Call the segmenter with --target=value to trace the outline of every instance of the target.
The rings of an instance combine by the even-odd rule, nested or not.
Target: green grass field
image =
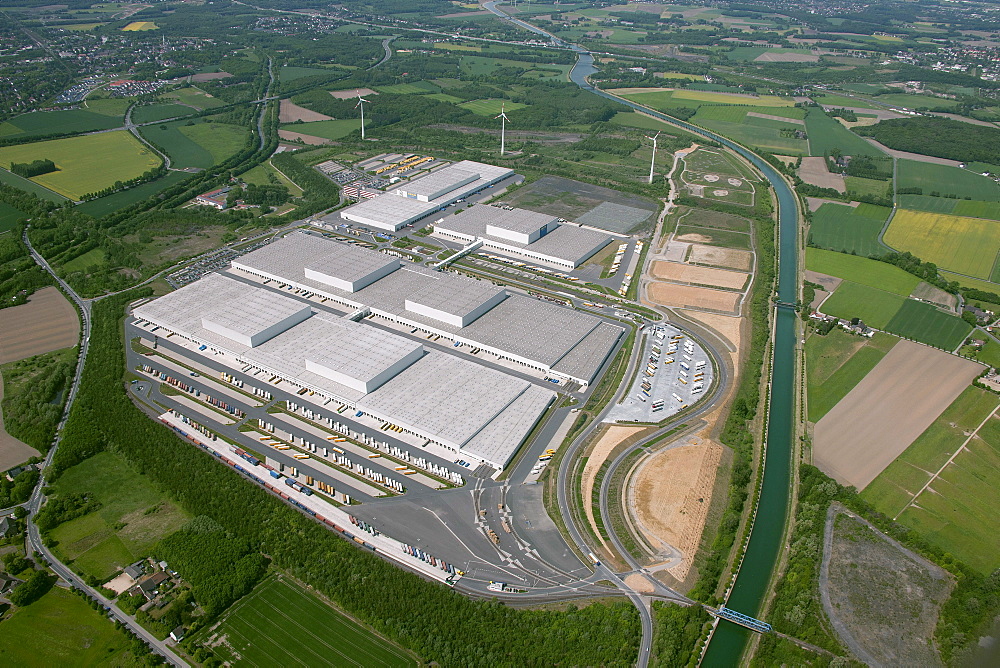
[[[206,93],[197,87],[190,86],[174,90],[163,96],[167,99],[175,99],[179,102],[186,105],[191,105],[199,109],[205,109],[212,108],[224,105],[225,103],[217,98]]]
[[[926,261],[934,262],[942,268],[984,279],[990,279],[1000,247],[1000,228],[995,221],[918,211],[898,210],[884,236],[885,243],[898,250],[906,250]]]
[[[82,105],[87,111],[108,116],[116,117],[122,119],[128,108],[134,101],[128,98],[98,98],[88,99]]]
[[[909,508],[898,517],[900,522],[918,531],[926,538],[985,574],[1000,566],[1000,519],[987,499],[994,498],[1000,482],[1000,419],[995,417],[988,420],[969,446],[918,499],[917,508]],[[895,517],[910,500],[946,462],[998,405],[999,399],[984,389],[972,386],[968,388],[891,464],[861,493],[863,498],[889,517]]]
[[[62,265],[63,269],[68,272],[86,271],[90,268],[101,264],[105,258],[105,254],[103,250],[99,248],[95,248],[76,257]]]
[[[243,147],[248,131],[244,128],[229,124],[219,123],[205,123],[199,120],[181,120],[158,125],[145,126],[141,130],[142,135],[167,153],[172,161],[172,166],[177,168],[194,167],[207,168],[224,160]]]
[[[883,198],[891,199],[892,195],[892,185],[891,181],[885,181],[852,176],[847,176],[845,179],[845,184],[848,196],[853,199],[859,199],[867,195]]]
[[[972,327],[959,317],[941,311],[929,304],[912,300],[907,300],[884,328],[889,332],[950,351],[956,349],[971,331]]]
[[[898,342],[897,338],[880,332],[868,340],[835,328],[825,336],[813,335],[808,338],[805,345],[808,385],[808,420],[816,423],[859,383],[891,349]]]
[[[1000,201],[1000,185],[988,178],[968,170],[964,170],[954,167],[902,159],[897,162],[898,176],[897,189],[921,187],[924,195],[954,195],[960,198],[970,197],[974,201]]]
[[[701,238],[698,243],[737,249],[752,250],[751,238],[749,234],[714,228],[707,228],[681,224],[677,226],[676,236],[691,234],[699,235]]]
[[[441,89],[436,85],[428,81],[417,81],[419,82],[397,84],[386,86],[380,86],[375,88],[380,92],[394,94],[411,94],[440,93]]]
[[[0,148],[0,164],[29,162],[42,158],[53,160],[58,167],[58,171],[34,177],[30,180],[68,197],[77,199],[84,194],[102,190],[118,181],[125,181],[138,176],[161,163],[161,159],[125,130]]]
[[[432,94],[427,94],[426,97],[437,100],[443,102],[454,104],[461,103],[464,99],[445,93],[434,93]]]
[[[131,117],[133,122],[138,124],[163,120],[165,119],[183,116],[188,116],[198,111],[186,105],[167,103],[169,104],[160,104],[146,105],[138,107],[133,111]]]
[[[65,133],[74,133],[108,129],[123,126],[122,115],[114,116],[82,109],[60,111],[32,112],[18,116],[0,124],[0,137],[6,138]]]
[[[190,518],[150,481],[136,471],[121,457],[107,451],[90,458],[66,471],[54,485],[58,491],[68,493],[84,493],[101,502],[102,506],[99,510],[62,524],[52,530],[51,535],[57,542],[56,551],[66,558],[74,560],[75,568],[103,580],[149,551],[159,540],[176,530]]]
[[[130,638],[118,631],[110,620],[90,607],[82,598],[58,587],[54,587],[33,604],[17,610],[0,625],[0,659],[7,666],[93,666],[97,665],[116,666],[141,665],[129,650]]]
[[[0,202],[0,234],[13,229],[18,223],[26,217],[26,214],[15,208],[5,203]]]
[[[254,666],[317,665],[354,666],[415,666],[419,662],[406,651],[375,634],[335,610],[296,584],[280,576],[272,576],[264,581],[223,615],[219,623],[207,628],[194,637],[194,641],[204,641],[213,635],[227,638],[226,642],[213,647],[214,654],[225,661]]]
[[[67,201],[67,198],[32,181],[19,176],[10,172],[5,169],[0,169],[0,183],[12,186],[33,194],[44,200],[60,203]]]
[[[360,119],[342,119],[340,120],[327,120],[304,123],[283,125],[281,129],[299,133],[321,137],[333,140],[342,138],[360,129]]]
[[[859,318],[868,325],[877,329],[884,329],[907,300],[899,295],[849,281],[844,281],[822,305],[821,309],[823,313],[845,319]]]
[[[761,148],[774,153],[785,155],[802,156],[807,155],[807,141],[782,133],[785,128],[801,129],[801,127],[790,123],[752,117],[746,117],[743,122],[730,122],[722,120],[713,120],[702,115],[703,110],[720,108],[718,107],[701,107],[698,112],[692,119],[693,123],[704,126],[740,143]]]
[[[834,106],[840,108],[853,108],[876,109],[877,105],[861,100],[840,95],[832,94],[826,94],[824,95],[815,95],[811,98],[819,104],[825,106]]]
[[[683,107],[696,108],[706,104],[715,105],[742,105],[771,108],[794,107],[794,99],[766,95],[757,97],[745,95],[689,89],[628,93],[621,96],[643,105],[662,111]]]
[[[881,252],[885,249],[878,243],[878,236],[890,211],[888,208],[862,204],[855,208],[841,204],[825,203],[814,213],[809,230],[809,238],[811,242],[825,249],[849,253],[853,252],[862,257]]]
[[[125,208],[165,190],[191,176],[189,173],[172,171],[152,182],[142,184],[124,191],[79,204],[76,208],[80,211],[96,217],[101,217]]]
[[[810,155],[817,156],[823,156],[838,148],[844,155],[861,155],[884,156],[885,154],[846,128],[838,121],[817,108],[810,108],[806,118],[806,130],[809,137]]]
[[[908,296],[920,281],[920,279],[892,265],[867,258],[814,248],[808,248],[806,252],[806,269],[830,275],[902,296]]]
[[[303,191],[299,187],[276,170],[269,162],[265,162],[240,175],[240,178],[247,183],[251,183],[257,185],[268,185],[273,183],[270,177],[272,176],[278,180],[278,182],[288,188],[291,195],[296,197],[301,196]]]
[[[510,101],[495,99],[483,99],[479,100],[474,100],[457,105],[478,115],[489,116],[493,116],[500,115],[502,105],[508,114],[509,113],[528,106],[523,104]]]
[[[291,82],[306,77],[331,74],[337,72],[338,70],[316,68],[289,66],[282,66],[279,71],[279,80],[283,82]]]

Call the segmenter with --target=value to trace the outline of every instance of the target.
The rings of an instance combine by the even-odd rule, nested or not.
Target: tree
[[[55,577],[51,576],[45,571],[38,570],[33,572],[27,579],[12,590],[8,596],[10,602],[19,607],[24,607],[36,601],[47,592],[55,581]]]

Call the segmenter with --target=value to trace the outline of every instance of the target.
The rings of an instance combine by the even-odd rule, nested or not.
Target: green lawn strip
[[[997,405],[998,401],[995,395],[982,388],[970,386],[895,460],[863,490],[861,497],[890,518],[900,512],[908,501],[947,460],[967,438],[967,434],[977,427]]]
[[[14,612],[12,616],[2,622],[0,637],[0,656],[5,664],[11,666],[41,666],[96,665],[123,666],[140,665],[129,651],[130,639],[116,630],[114,624],[102,614],[94,610],[80,597],[58,587],[54,587],[36,602]]]
[[[890,210],[886,208],[867,205],[871,208],[859,211],[852,207],[839,204],[825,203],[813,215],[809,231],[810,242],[825,249],[855,254],[866,257],[884,250],[878,242],[878,237]],[[876,214],[882,214],[880,218]]]
[[[957,316],[943,312],[932,305],[914,300],[907,300],[885,327],[886,330],[895,334],[950,351],[955,349],[973,329],[970,325]]]
[[[809,421],[817,422],[857,385],[882,359],[897,342],[897,338],[878,332],[873,339],[860,348],[823,382],[815,383],[810,375],[808,388],[809,396]]]
[[[814,248],[808,248],[806,254],[806,269],[833,276],[902,296],[908,296],[919,283],[921,279],[895,266],[863,257]]]
[[[844,281],[829,298],[824,301],[821,307],[823,313],[848,320],[858,317],[868,325],[877,329],[884,329],[907,300],[901,296],[849,281]]]

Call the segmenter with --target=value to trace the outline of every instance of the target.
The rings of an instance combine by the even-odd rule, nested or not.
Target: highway
[[[104,606],[111,618],[121,622],[172,665],[180,667],[188,665],[168,647],[153,636],[131,616],[126,614],[96,590],[88,585],[52,554],[44,544],[34,518],[46,501],[43,491],[45,485],[44,472],[25,506],[29,514],[26,519],[28,536],[27,549],[29,555],[39,553],[58,576]],[[55,439],[44,460],[44,468],[50,466],[61,441],[63,429],[78,392],[90,342],[92,300],[84,300],[64,281],[55,273],[45,259],[31,245],[26,228],[22,238],[34,260],[52,276],[77,307],[80,313],[82,323],[80,353],[61,420],[58,425]]]

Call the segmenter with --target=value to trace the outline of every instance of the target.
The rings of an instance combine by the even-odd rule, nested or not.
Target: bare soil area
[[[46,287],[33,294],[27,303],[0,311],[0,363],[10,362],[76,345],[79,337],[79,320],[75,309],[56,287]]]
[[[946,571],[913,553],[841,507],[835,506],[830,509],[826,528],[824,562],[821,584],[824,589],[824,607],[842,640],[861,660],[870,665],[899,666],[941,666],[942,662],[932,642],[941,604],[947,599],[954,584]]]
[[[654,281],[649,284],[648,289],[649,298],[652,302],[664,306],[711,310],[735,313],[741,298],[741,294],[736,292],[729,292],[706,288],[680,285]]]
[[[839,174],[833,174],[828,171],[824,157],[803,157],[799,170],[799,177],[805,182],[820,187],[836,189],[840,193],[846,192],[845,178]]]
[[[691,437],[648,458],[632,477],[629,492],[638,526],[652,546],[660,547],[666,553],[679,552],[680,562],[665,569],[681,582],[687,577],[699,544],[710,504],[717,470],[722,454],[722,447],[710,440],[699,437]]]
[[[668,241],[661,254],[663,258],[669,261],[683,262],[687,253],[690,244],[676,241]]]
[[[706,285],[735,290],[742,290],[746,284],[749,274],[740,272],[665,261],[656,261],[652,263],[651,272],[654,278],[693,284]]]
[[[596,476],[601,466],[616,447],[631,436],[646,429],[645,427],[616,426],[612,425],[603,433],[591,449],[582,473],[581,487],[582,497],[585,501],[584,506],[587,518],[596,535],[600,535],[597,529],[592,507],[591,500]]]
[[[368,88],[361,88],[359,89],[354,89],[335,91],[330,91],[330,94],[337,99],[346,99],[355,98],[360,95],[363,96],[378,95],[378,92]]]
[[[832,293],[841,284],[842,279],[817,272],[809,270],[805,271],[805,280],[814,283],[824,286],[825,290]]]
[[[5,471],[25,462],[33,456],[40,456],[39,452],[30,446],[8,434],[4,426],[2,409],[0,409],[0,471]],[[3,379],[0,375],[0,402],[3,397]]]
[[[814,459],[816,466],[843,484],[862,490],[915,440],[958,396],[982,370],[983,365],[902,339],[855,388],[816,424],[814,436]]]
[[[934,304],[953,312],[956,310],[958,297],[925,282],[921,282],[916,287],[911,294],[911,296]]]
[[[191,75],[191,81],[197,83],[229,78],[233,76],[232,74],[225,72],[218,72],[214,73],[202,73]]]
[[[694,320],[698,321],[711,328],[721,336],[730,342],[735,350],[739,350],[741,342],[742,328],[743,319],[739,317],[703,312],[688,312],[684,315]]]
[[[652,583],[645,577],[637,573],[633,573],[625,577],[624,580],[625,584],[640,594],[650,594],[654,593],[655,589]]]
[[[765,52],[754,59],[754,62],[771,63],[813,63],[819,61],[819,56],[811,54],[788,53],[780,52]]]
[[[696,244],[692,244],[690,252],[687,259],[689,263],[717,266],[743,271],[750,271],[752,267],[753,254],[748,251]]]
[[[298,121],[308,122],[326,120],[332,120],[332,117],[300,106],[287,99],[283,99],[280,104],[279,119],[280,123],[290,123]]]
[[[296,140],[301,141],[309,145],[321,145],[325,144],[329,141],[325,138],[284,130],[279,130],[278,132],[280,139],[291,140]]]
[[[806,199],[810,212],[814,212],[820,208],[823,204],[830,203],[850,206],[856,208],[860,202],[853,201],[848,203],[828,199],[811,197],[806,197]]]

